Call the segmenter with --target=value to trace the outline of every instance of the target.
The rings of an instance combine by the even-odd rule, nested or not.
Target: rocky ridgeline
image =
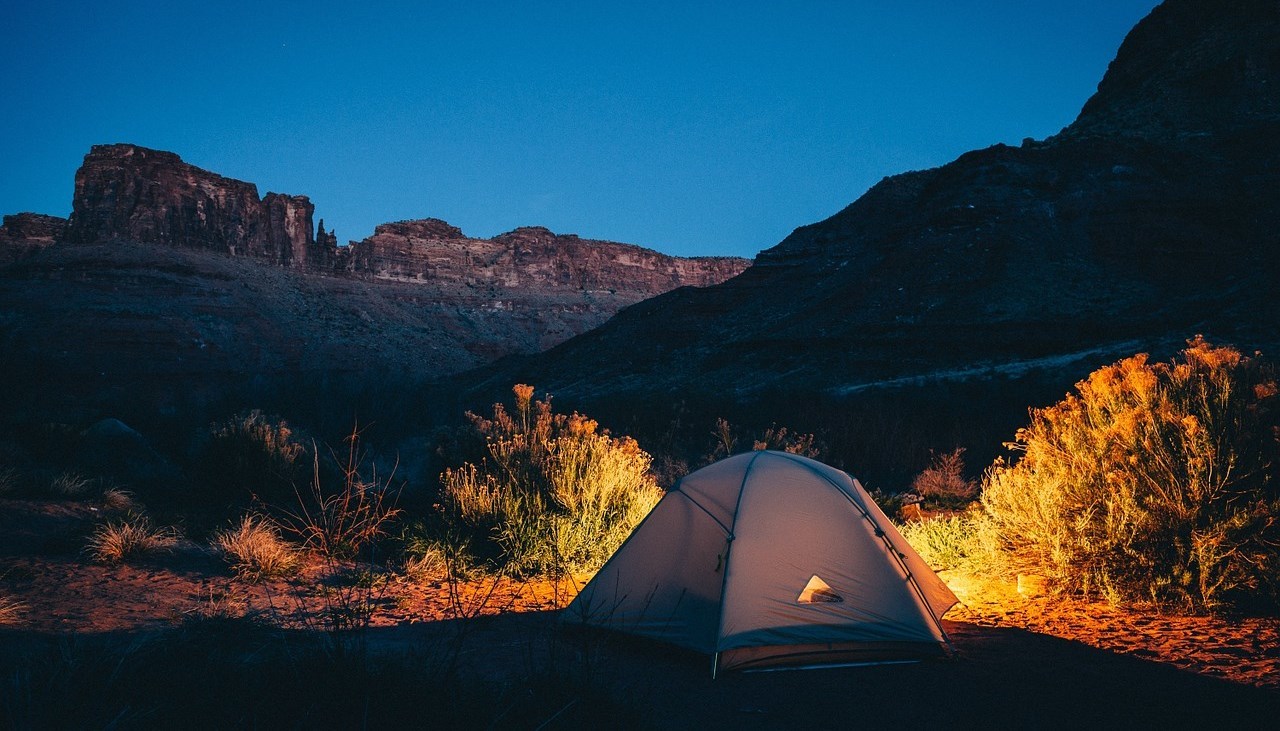
[[[653,296],[684,285],[705,286],[718,283],[741,272],[750,263],[743,259],[723,257],[678,258],[633,245],[584,239],[574,235],[558,235],[543,227],[523,227],[487,240],[466,237],[459,229],[435,218],[379,225],[373,236],[352,244],[348,269],[382,279],[426,280],[445,285],[502,289],[575,289],[593,291],[627,290],[643,296]]]
[[[0,234],[4,260],[16,260],[53,241],[81,244],[124,241],[215,251],[300,270],[492,290],[583,290],[622,294],[626,304],[685,285],[704,286],[719,283],[747,269],[749,260],[725,257],[680,258],[632,245],[583,239],[573,235],[557,235],[542,227],[523,228],[489,239],[470,238],[443,221],[429,219],[383,224],[367,239],[341,248],[334,234],[313,225],[314,206],[307,197],[270,192],[260,198],[255,184],[224,177],[183,162],[176,154],[125,144],[93,146],[76,175],[73,211],[69,221],[33,214],[10,216]]]

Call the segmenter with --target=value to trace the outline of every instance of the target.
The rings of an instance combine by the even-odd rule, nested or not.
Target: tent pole
[[[712,678],[714,681],[717,677],[718,664],[719,652],[713,653],[712,674]]]

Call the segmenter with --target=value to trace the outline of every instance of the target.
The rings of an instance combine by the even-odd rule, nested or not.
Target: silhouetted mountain
[[[465,377],[479,395],[495,394],[513,381],[524,381],[579,402],[665,393],[733,399],[772,391],[840,396],[882,386],[951,381],[1066,367],[1076,378],[1095,365],[1144,348],[1169,351],[1197,332],[1246,347],[1273,347],[1279,342],[1280,304],[1275,292],[1280,260],[1280,4],[1271,1],[1167,0],[1132,30],[1079,119],[1053,138],[969,152],[943,167],[888,177],[844,210],[824,221],[799,228],[738,277],[705,290],[680,289],[628,308],[605,325],[538,356],[509,360]]]

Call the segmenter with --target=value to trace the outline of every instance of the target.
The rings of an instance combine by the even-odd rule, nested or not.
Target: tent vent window
[[[796,601],[801,604],[820,603],[834,603],[843,602],[843,598],[838,594],[824,581],[816,575],[812,575]]]

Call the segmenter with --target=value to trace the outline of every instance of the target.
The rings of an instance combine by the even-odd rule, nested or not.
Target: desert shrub
[[[281,537],[278,527],[269,519],[262,516],[247,514],[231,527],[214,534],[212,543],[223,555],[237,575],[251,579],[256,579],[290,575],[298,569],[300,562],[299,551]]]
[[[786,427],[773,424],[758,435],[753,440],[753,451],[770,450],[781,451],[815,459],[819,458],[823,451],[821,447],[816,441],[815,435],[811,433],[806,434],[792,431]]]
[[[1014,464],[996,463],[986,477],[981,501],[1013,567],[1045,575],[1063,589],[1101,593],[1116,601],[1151,600],[1161,604],[1209,608],[1252,591],[1274,586],[1280,566],[1279,503],[1274,479],[1276,384],[1271,369],[1229,347],[1215,347],[1197,338],[1171,363],[1150,363],[1143,353],[1096,370],[1059,404],[1032,411],[1030,426],[1020,430],[1010,448],[1022,454]]]
[[[191,497],[191,502],[198,507],[220,509],[230,507],[243,507],[254,503],[281,504],[293,500],[295,480],[301,475],[301,459],[305,451],[303,444],[286,421],[265,416],[261,411],[253,410],[211,427],[195,467],[199,491]]]
[[[965,479],[964,448],[957,448],[947,453],[931,452],[931,464],[913,479],[911,491],[934,505],[945,508],[953,508],[962,506],[970,502],[977,496],[978,488],[977,481]]]
[[[566,571],[596,570],[620,545],[662,496],[649,471],[651,458],[629,437],[614,437],[583,414],[554,414],[549,399],[533,400],[533,387],[517,384],[515,412],[508,412],[502,404],[495,404],[491,420],[468,413],[474,429],[485,437],[488,454],[477,464],[467,463],[443,473],[442,509],[449,528],[469,540],[483,555],[520,574],[555,573]]]
[[[160,552],[170,550],[176,542],[176,536],[171,529],[158,528],[145,516],[134,515],[121,520],[113,520],[100,525],[89,538],[87,550],[94,560],[101,563],[116,564],[135,558]]]
[[[821,458],[824,450],[814,434],[794,431],[785,426],[780,426],[775,423],[761,431],[753,431],[737,428],[724,418],[717,418],[711,434],[713,441],[710,451],[699,462],[704,465],[731,456],[736,453],[740,444],[750,443],[753,451],[773,450],[786,452],[815,459]]]

